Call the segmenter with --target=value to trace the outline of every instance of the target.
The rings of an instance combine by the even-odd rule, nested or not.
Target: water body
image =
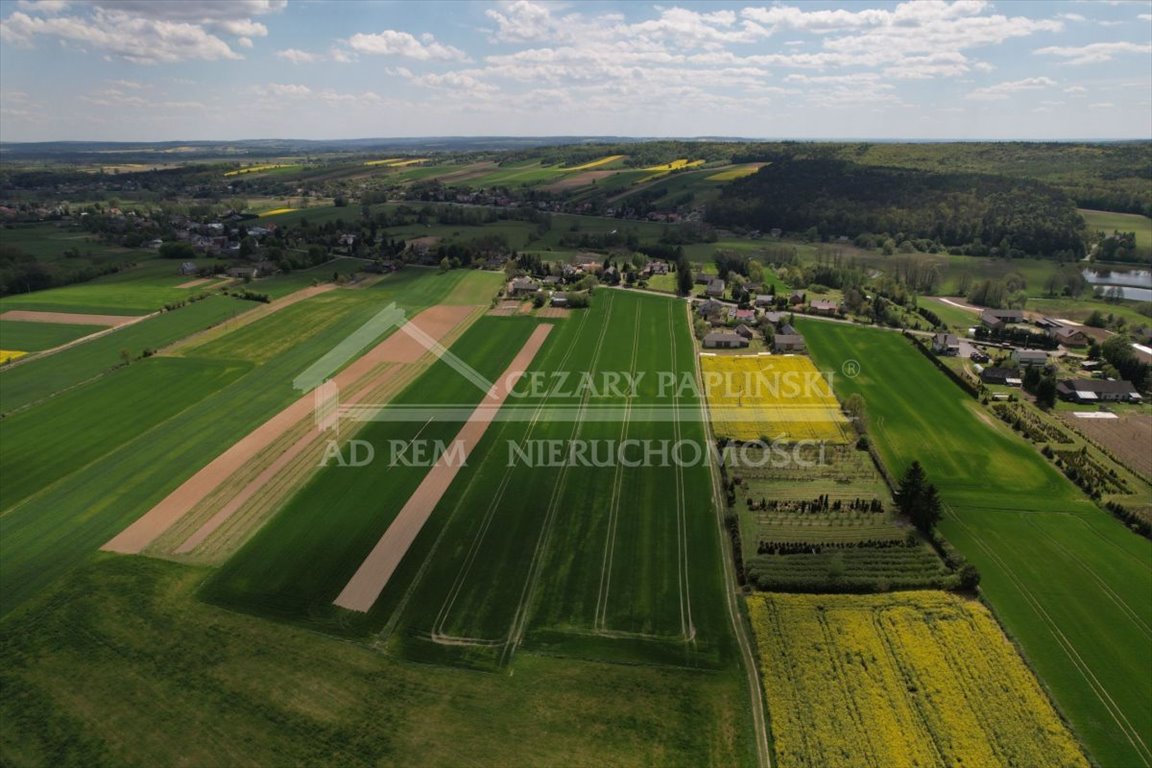
[[[1104,291],[1119,291],[1120,296],[1125,299],[1140,301],[1152,301],[1152,271],[1146,270],[1116,270],[1084,269],[1082,273],[1086,281],[1095,288]]]

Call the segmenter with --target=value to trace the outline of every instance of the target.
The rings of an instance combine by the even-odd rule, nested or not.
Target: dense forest
[[[968,173],[933,173],[917,170],[865,166],[834,158],[794,159],[778,159],[755,174],[729,184],[709,210],[709,220],[716,225],[798,233],[812,231],[822,237],[882,235],[898,246],[907,241],[925,239],[974,255],[1030,255],[1059,258],[1080,258],[1083,254],[1083,222],[1070,199],[1060,191],[1036,182]]]

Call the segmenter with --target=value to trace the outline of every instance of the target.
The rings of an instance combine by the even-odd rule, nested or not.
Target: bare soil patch
[[[1071,427],[1110,452],[1120,461],[1142,477],[1147,478],[1152,477],[1152,415],[1137,413],[1125,413],[1114,419],[1081,419],[1064,412],[1062,419]]]
[[[461,464],[451,459],[442,458],[429,472],[335,601],[336,605],[355,611],[366,612],[372,607],[423,526],[459,471]],[[461,446],[464,462],[479,442],[510,392],[542,346],[552,326],[539,325],[457,434],[455,441]]]
[[[27,310],[9,310],[0,315],[0,319],[14,321],[86,325],[117,327],[138,321],[145,316],[106,315],[56,312],[50,312]]]
[[[536,315],[540,318],[566,318],[571,314],[572,310],[567,308],[559,307],[545,307],[537,311]]]
[[[316,397],[310,391],[235,444],[187,480],[148,512],[103,546],[102,550],[127,554],[139,554],[243,466],[256,458],[301,421],[312,417]],[[426,352],[424,346],[402,330],[398,330],[346,368],[333,379],[341,390],[352,387],[382,363],[394,362],[405,363],[418,361]],[[476,307],[460,306],[436,306],[422,312],[409,322],[437,343],[475,312]],[[306,448],[297,444],[286,450],[288,455]],[[241,491],[250,497],[260,486],[252,486]],[[227,520],[226,516],[214,522],[213,530]],[[243,498],[229,514],[233,513],[243,504]],[[273,476],[273,472],[261,477],[266,481]]]
[[[216,278],[198,278],[178,285],[177,287],[182,289],[193,288],[213,282]]]

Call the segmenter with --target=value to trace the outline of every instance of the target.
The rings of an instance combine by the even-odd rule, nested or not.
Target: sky
[[[457,136],[582,136],[915,139],[1152,139],[1152,0],[848,2],[610,2],[326,0],[0,0],[0,141],[98,140],[149,141]]]

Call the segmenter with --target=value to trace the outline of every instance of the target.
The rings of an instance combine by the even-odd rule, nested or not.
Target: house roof
[[[1068,390],[1074,391],[1081,396],[1087,393],[1098,394],[1136,394],[1136,389],[1130,382],[1123,380],[1077,379],[1072,379],[1059,382]]]
[[[705,343],[725,341],[732,342],[742,342],[746,341],[743,337],[733,332],[721,331],[714,331],[705,335],[703,340]]]
[[[933,338],[934,342],[948,346],[958,345],[959,343],[958,337],[950,333],[936,333]]]
[[[804,339],[800,334],[776,334],[773,338],[774,347],[792,347],[805,344]]]
[[[840,305],[839,303],[831,300],[813,300],[809,305],[815,309],[830,310],[838,310]]]
[[[1046,361],[1049,358],[1047,352],[1043,350],[1027,349],[1015,349],[1014,353],[1017,359],[1024,360],[1042,360]]]

